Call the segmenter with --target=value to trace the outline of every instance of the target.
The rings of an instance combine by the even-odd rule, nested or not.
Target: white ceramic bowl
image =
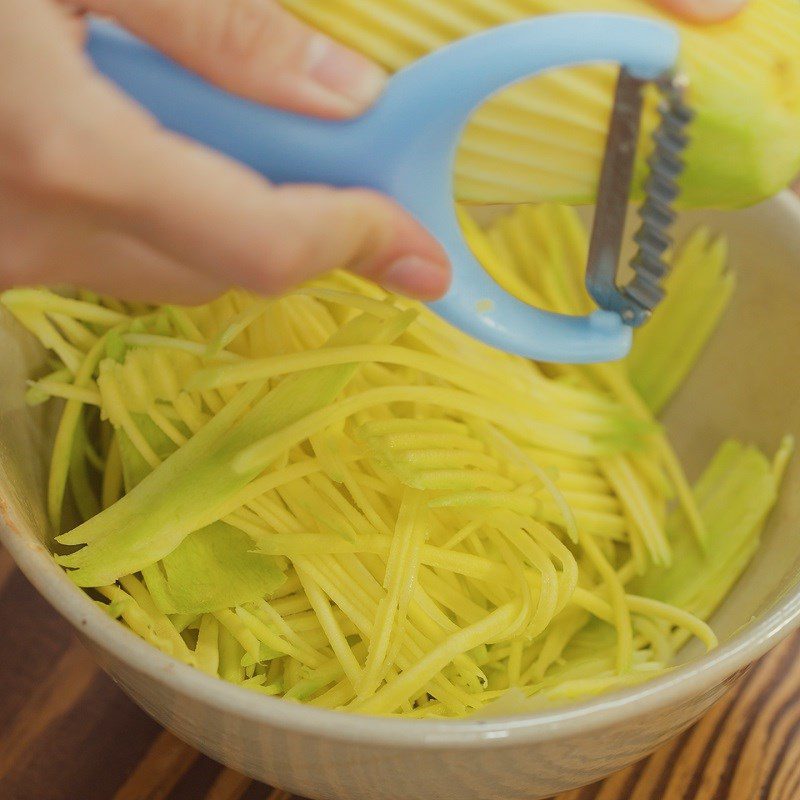
[[[25,374],[41,355],[6,319],[0,321],[0,496],[6,519],[0,537],[28,578],[76,630],[103,667],[138,704],[180,737],[221,762],[258,779],[313,798],[431,800],[468,797],[485,800],[541,797],[589,783],[642,757],[696,720],[719,698],[741,671],[800,623],[800,458],[793,460],[780,503],[770,519],[759,554],[712,622],[723,644],[707,656],[688,651],[683,664],[667,676],[647,684],[554,711],[478,721],[418,721],[362,717],[321,710],[255,694],[207,676],[161,654],[100,611],[52,562],[44,543],[43,477],[49,434],[44,416],[24,407],[22,387]],[[800,433],[800,201],[788,193],[758,207],[737,213],[685,214],[679,226],[684,231],[702,221],[729,235],[739,283],[736,301],[665,420],[690,473],[695,474],[723,438],[733,434],[773,452],[783,432]]]

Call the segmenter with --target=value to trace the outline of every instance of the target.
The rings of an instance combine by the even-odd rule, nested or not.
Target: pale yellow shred
[[[57,363],[28,390],[31,403],[57,396],[65,400],[52,457],[47,505],[54,530],[72,558],[84,548],[134,547],[99,525],[83,536],[82,518],[136,504],[148,484],[171,474],[173,455],[196,447],[195,469],[214,476],[201,494],[187,480],[166,528],[190,509],[198,528],[152,557],[144,570],[92,588],[134,633],[185,663],[251,690],[327,708],[420,718],[531,708],[639,683],[668,669],[678,646],[692,636],[711,649],[717,638],[705,620],[668,601],[674,550],[705,544],[713,558],[709,526],[666,438],[634,385],[645,384],[661,399],[674,389],[674,375],[663,385],[653,380],[644,355],[660,345],[652,332],[636,347],[634,381],[626,364],[580,367],[537,364],[494,351],[451,328],[425,308],[346,273],[336,273],[270,302],[236,291],[200,308],[140,307],[82,293],[73,301],[43,290],[15,290],[2,301],[55,355]],[[524,299],[565,313],[583,313],[592,307],[581,285],[587,235],[574,212],[557,206],[522,207],[482,228],[460,211],[467,238],[494,277]],[[218,608],[161,609],[147,585],[154,568],[167,583],[177,571],[224,598],[244,574],[251,583],[254,557],[285,578],[256,596]],[[772,463],[752,458],[739,472],[760,481],[755,522],[742,530],[749,537],[717,577],[718,586],[729,586],[750,556],[793,447],[787,438]],[[724,247],[700,231],[680,250],[675,286],[710,259],[709,286],[723,273]],[[224,564],[225,586],[196,536],[246,542],[236,561]],[[269,411],[286,421],[266,426],[250,412],[277,391],[287,401]],[[713,586],[702,586],[703,618],[722,598]],[[156,541],[135,546],[137,559],[160,546]],[[653,597],[638,588],[662,573]],[[246,424],[265,432],[251,437],[236,434]],[[282,391],[296,385],[316,387],[305,395]],[[241,443],[219,463],[226,441]],[[337,384],[325,403],[315,396]],[[682,509],[677,528],[672,503]],[[655,331],[676,329],[662,320]]]

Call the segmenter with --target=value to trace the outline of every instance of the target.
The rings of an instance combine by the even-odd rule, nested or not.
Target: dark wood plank
[[[253,781],[242,775],[227,768],[223,768],[217,776],[205,795],[203,800],[240,800],[249,789]]]
[[[173,789],[168,800],[206,800],[209,796],[214,800],[239,800],[252,781],[248,778],[238,773],[226,769],[216,762],[201,754],[183,775]]]
[[[69,628],[17,570],[9,574],[0,590],[0,631],[2,635],[0,654],[0,728],[5,729],[24,706],[32,689],[45,679],[54,664],[72,641]]]
[[[192,748],[167,731],[162,731],[152,743],[145,756],[141,759],[136,768],[114,795],[113,800],[167,800],[180,780],[200,755]]]
[[[13,560],[9,553],[4,549],[0,547],[0,591],[1,593],[6,582],[15,570],[15,565]]]

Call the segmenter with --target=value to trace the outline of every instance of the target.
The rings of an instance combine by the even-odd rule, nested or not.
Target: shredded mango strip
[[[75,300],[41,289],[13,290],[1,301],[56,357],[48,372],[30,383],[29,402],[58,398],[65,402],[53,449],[47,502],[59,560],[76,583],[98,593],[104,609],[148,642],[190,665],[252,691],[324,707],[419,718],[514,712],[632,685],[664,672],[690,636],[713,648],[717,639],[706,621],[752,557],[793,447],[786,439],[772,463],[754,449],[728,442],[692,490],[651,410],[667,401],[712,330],[694,325],[696,304],[673,301],[644,329],[628,363],[590,367],[541,365],[491,350],[446,325],[426,309],[347,273],[334,273],[280,299],[265,301],[238,290],[197,308],[135,306],[83,292]],[[461,209],[464,232],[493,276],[522,297],[567,314],[591,308],[581,284],[587,236],[573,212],[559,206],[521,207],[482,229]],[[672,281],[676,295],[692,293],[691,275],[700,274],[703,291],[731,283],[722,242],[699,230],[677,253]],[[680,332],[680,359],[661,358]]]
[[[800,17],[795,0],[751,0],[736,19],[721,25],[698,25],[646,0],[462,0],[281,0],[284,6],[319,29],[395,71],[453,41],[495,26],[548,14],[582,11],[603,11],[666,18],[681,34],[681,69],[687,72],[698,114],[693,124],[680,201],[694,207],[740,207],[772,195],[791,181],[798,172],[797,140],[800,123],[796,94],[800,45]],[[595,199],[616,73],[608,64],[552,70],[503,90],[476,109],[464,131],[454,166],[454,195],[465,202],[486,204],[554,201],[575,204],[591,203]],[[645,181],[648,138],[656,123],[656,93],[648,93],[635,184]],[[573,222],[566,213],[558,222],[559,239],[546,252],[556,266],[574,250]],[[563,272],[541,277],[541,283],[568,285]],[[770,156],[756,160],[751,154],[759,144]],[[776,86],[774,64],[782,64],[782,82]]]

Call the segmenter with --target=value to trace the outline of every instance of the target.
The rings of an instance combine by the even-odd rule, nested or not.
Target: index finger
[[[712,22],[725,20],[732,17],[744,7],[746,0],[655,0],[655,3],[671,11],[696,21]]]
[[[389,198],[367,190],[336,190],[326,187],[275,187],[244,166],[157,126],[146,114],[97,77],[80,105],[92,112],[92,124],[86,128],[88,138],[80,144],[82,163],[70,172],[78,182],[77,194],[113,224],[145,241],[158,250],[212,278],[270,294],[278,292],[332,268],[349,268],[414,296],[430,300],[443,294],[449,282],[449,264],[443,249],[421,225]]]
[[[381,93],[386,77],[383,70],[365,57],[306,25],[285,10],[274,0],[114,0],[85,0],[85,6],[92,11],[116,17],[124,26],[185,66],[230,91],[260,102],[303,113],[332,118],[348,117],[363,111]]]

